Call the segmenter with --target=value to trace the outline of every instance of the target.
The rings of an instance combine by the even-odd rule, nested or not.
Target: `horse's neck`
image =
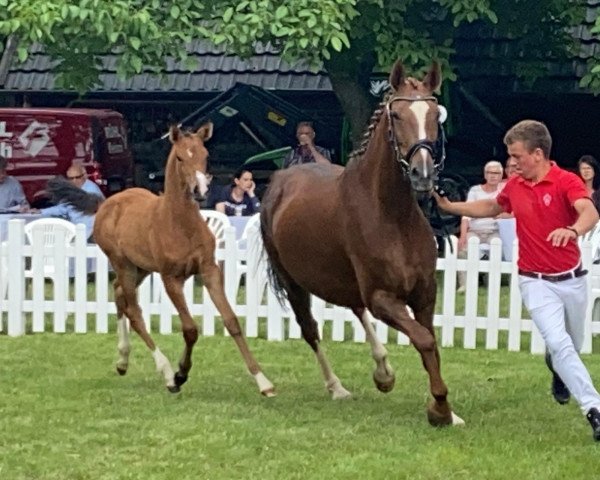
[[[180,177],[176,167],[177,159],[173,151],[169,156],[165,174],[165,181],[163,198],[163,202],[168,212],[176,212],[180,214],[191,209],[196,210],[195,204],[188,186]]]
[[[410,184],[403,172],[401,164],[396,160],[394,151],[387,137],[387,124],[383,118],[373,133],[363,157],[356,164],[356,169],[361,185],[368,190],[367,195],[371,198],[374,208],[387,211],[395,215],[399,212],[410,212],[409,207],[417,203],[412,193]]]

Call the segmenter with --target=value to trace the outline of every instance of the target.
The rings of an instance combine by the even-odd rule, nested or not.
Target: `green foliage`
[[[494,35],[513,39],[521,50],[531,54],[509,66],[519,76],[532,79],[543,73],[544,62],[570,52],[574,45],[568,27],[581,21],[584,10],[583,3],[569,0],[544,0],[544,8],[532,8],[533,3],[516,0],[159,0],[80,0],[74,3],[69,0],[0,0],[0,38],[14,33],[19,39],[18,59],[25,62],[32,44],[41,44],[56,61],[59,85],[85,91],[98,81],[99,54],[111,51],[117,54],[117,72],[123,78],[144,70],[159,71],[169,56],[189,68],[188,49],[192,40],[207,39],[243,57],[249,57],[257,46],[270,44],[279,49],[283,58],[290,61],[301,59],[316,69],[340,55],[346,55],[343,62],[334,62],[337,68],[354,69],[365,58],[375,58],[375,68],[387,70],[395,58],[403,58],[408,66],[421,71],[433,57],[443,64],[445,78],[455,78],[452,68],[453,43],[457,28],[466,23],[478,22],[487,26]],[[590,86],[600,85],[600,73],[594,69],[596,59],[585,81]]]

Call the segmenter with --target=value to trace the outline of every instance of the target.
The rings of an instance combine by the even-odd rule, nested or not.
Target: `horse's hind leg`
[[[174,373],[169,361],[166,357],[155,344],[147,331],[137,299],[136,290],[138,284],[147,274],[147,272],[139,270],[133,264],[128,264],[117,266],[116,262],[112,262],[117,273],[117,277],[115,281],[115,299],[118,311],[124,312],[130,322],[132,328],[142,339],[151,351],[158,372],[161,373],[169,390],[174,393],[179,391],[179,387],[175,384]]]
[[[163,282],[167,293],[177,310],[180,317],[185,346],[182,356],[179,362],[179,369],[175,376],[175,383],[178,387],[184,384],[187,380],[189,372],[192,366],[192,362],[191,358],[193,349],[198,337],[198,328],[196,323],[191,315],[187,306],[183,292],[183,288],[185,279],[172,277],[162,276]]]
[[[326,388],[331,394],[333,400],[349,398],[352,394],[342,386],[340,379],[335,375],[325,354],[320,345],[318,326],[312,315],[310,308],[310,294],[296,283],[288,279],[285,286],[290,304],[296,316],[296,320],[300,327],[304,339],[314,351],[320,366],[325,382]]]
[[[117,347],[119,358],[116,364],[116,370],[121,375],[125,375],[127,372],[131,348],[127,318],[125,314],[125,308],[126,304],[124,295],[119,280],[118,275],[114,282],[114,287],[117,309],[117,329],[118,343]],[[148,272],[142,271],[137,272],[136,286],[138,286],[148,274]]]
[[[249,349],[238,320],[229,303],[225,295],[221,270],[216,264],[210,263],[205,263],[200,270],[206,287],[212,300],[220,314],[226,328],[236,344],[250,373],[254,378],[262,394],[268,397],[275,396],[275,390],[273,385],[262,372],[260,367]]]
[[[373,293],[371,306],[373,315],[407,335],[421,356],[423,364],[428,373],[430,381],[430,390],[434,400],[429,406],[427,412],[430,424],[436,426],[465,424],[463,420],[452,412],[447,397],[448,391],[440,372],[440,360],[439,353],[433,330],[433,323],[434,305],[429,306],[415,313],[414,319],[409,315],[405,303],[389,292],[380,290]],[[427,329],[425,325],[431,326]]]
[[[352,310],[359,319],[365,330],[367,339],[371,347],[372,357],[376,364],[376,367],[373,373],[373,379],[376,386],[381,392],[386,393],[390,392],[394,388],[395,380],[395,373],[388,361],[388,352],[377,336],[373,328],[372,321],[372,317],[368,310],[364,308],[356,308]]]

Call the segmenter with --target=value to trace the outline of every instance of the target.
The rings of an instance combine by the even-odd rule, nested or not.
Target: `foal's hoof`
[[[188,376],[183,374],[178,371],[174,376],[175,385],[178,387],[181,387],[187,381],[188,377]]]
[[[121,376],[124,376],[127,372],[127,367],[125,367],[117,365],[116,368],[117,373]]]
[[[274,388],[269,388],[269,389],[262,391],[261,392],[262,395],[268,398],[271,398],[276,396],[277,395]]]
[[[168,389],[170,393],[179,393],[180,391],[181,390],[179,385],[174,385],[172,386],[167,386],[167,390]]]

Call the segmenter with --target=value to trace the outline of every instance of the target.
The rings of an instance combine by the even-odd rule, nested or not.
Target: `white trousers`
[[[584,326],[587,304],[587,277],[583,276],[555,283],[543,280],[523,276],[519,276],[519,284],[524,304],[529,312],[533,321],[544,339],[547,348],[552,358],[552,364],[555,371],[560,377],[578,403],[584,415],[593,407],[600,409],[600,396],[594,387],[591,378],[578,353],[581,349],[584,337]]]

